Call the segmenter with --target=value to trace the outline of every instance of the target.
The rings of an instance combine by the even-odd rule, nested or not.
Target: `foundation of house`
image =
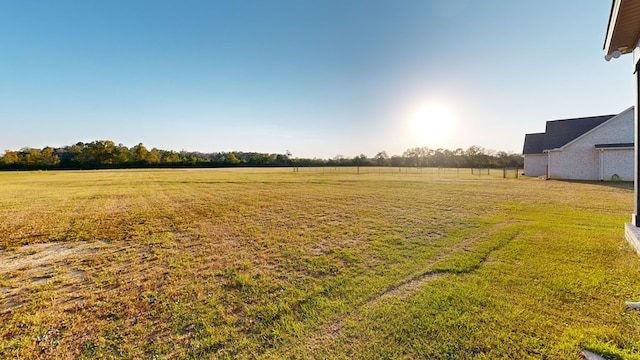
[[[638,254],[639,256],[640,254],[640,227],[638,227],[631,223],[625,223],[625,237],[627,241],[631,244]]]

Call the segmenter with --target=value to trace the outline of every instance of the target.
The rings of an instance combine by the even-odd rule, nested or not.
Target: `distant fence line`
[[[391,167],[347,166],[322,166],[306,167],[294,166],[292,171],[300,173],[329,174],[345,174],[368,175],[411,175],[450,178],[454,177],[463,178],[481,177],[490,178],[518,178],[518,173],[521,169],[516,167],[494,168],[483,167],[469,168],[454,168],[432,167]]]

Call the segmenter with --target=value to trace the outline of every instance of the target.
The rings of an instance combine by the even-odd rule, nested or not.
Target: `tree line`
[[[495,167],[523,167],[523,157],[519,154],[487,150],[479,146],[472,146],[465,150],[431,149],[427,147],[410,148],[401,155],[389,155],[383,150],[371,158],[363,154],[349,159],[339,155],[331,159],[319,159],[293,158],[291,153],[287,151],[283,154],[272,154],[240,151],[207,153],[197,152],[163,150],[155,148],[149,150],[141,143],[129,148],[109,140],[97,140],[89,143],[79,142],[73,145],[61,147],[25,148],[18,151],[7,150],[0,158],[0,169],[7,170],[95,169],[123,168],[184,167],[200,167],[271,166],[275,167],[288,166],[381,166],[404,167]]]

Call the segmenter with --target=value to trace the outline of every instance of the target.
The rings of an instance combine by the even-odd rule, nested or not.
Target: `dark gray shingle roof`
[[[543,133],[526,134],[523,154],[542,154],[544,150],[552,150],[563,146],[589,131],[605,122],[616,115],[604,115],[602,116],[587,117],[550,121],[546,121],[546,131]]]
[[[561,147],[608,120],[616,115],[606,115],[600,116],[570,119],[551,121],[547,121],[543,147],[545,151]]]
[[[530,134],[526,134],[524,143],[523,154],[542,154],[544,149],[543,148],[545,133],[534,133]]]

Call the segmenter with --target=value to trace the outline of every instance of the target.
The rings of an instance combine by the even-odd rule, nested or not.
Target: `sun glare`
[[[443,103],[425,103],[418,107],[413,113],[411,117],[411,130],[414,137],[419,141],[426,142],[425,146],[432,146],[441,144],[449,139],[453,130],[453,115],[450,107]]]

